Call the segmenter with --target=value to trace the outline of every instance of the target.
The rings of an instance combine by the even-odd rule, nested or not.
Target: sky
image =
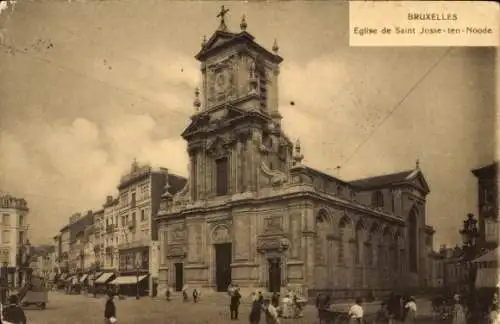
[[[193,112],[194,90],[200,83],[200,65],[193,57],[200,49],[203,35],[210,37],[218,26],[217,14],[222,2],[129,0],[113,1],[50,1],[20,0],[3,8],[0,19],[0,190],[27,199],[30,209],[30,235],[33,242],[46,243],[66,224],[72,213],[100,208],[107,195],[116,195],[119,178],[129,169],[132,160],[168,168],[181,175],[187,175],[186,145],[180,136]],[[470,170],[494,161],[495,81],[495,50],[486,48],[398,48],[348,47],[348,6],[338,2],[223,2],[230,11],[226,19],[230,30],[237,32],[242,14],[246,16],[249,31],[260,44],[269,49],[276,38],[283,59],[280,76],[280,108],[285,132],[294,141],[300,137],[305,164],[348,180],[412,169],[417,159],[431,189],[427,202],[427,222],[437,229],[434,245],[459,243],[458,229],[468,212],[476,213],[476,181]]]

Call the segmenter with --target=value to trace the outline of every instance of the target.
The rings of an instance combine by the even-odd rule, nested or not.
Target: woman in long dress
[[[414,298],[412,297],[410,297],[406,303],[404,307],[405,311],[405,314],[404,323],[414,323],[415,321],[416,314],[417,310],[417,306]]]
[[[463,307],[459,302],[458,300],[455,300],[455,302],[452,313],[452,323],[455,324],[466,324],[466,319],[465,312]]]
[[[278,312],[275,306],[271,303],[269,299],[268,299],[264,301],[264,303],[263,308],[265,313],[266,323],[267,324],[279,324],[278,313]]]
[[[282,300],[282,317],[284,318],[288,318],[292,317],[292,301],[289,294],[287,294]]]

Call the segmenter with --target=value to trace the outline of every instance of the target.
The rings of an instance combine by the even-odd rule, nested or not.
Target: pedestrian
[[[455,324],[466,324],[466,318],[463,306],[460,303],[460,302],[459,298],[455,300],[455,303],[453,307],[452,316],[452,323]]]
[[[171,299],[171,292],[170,287],[167,287],[166,292],[166,300],[169,302]]]
[[[188,289],[187,285],[184,285],[182,289],[183,301],[186,302],[188,301],[188,294],[187,289]]]
[[[390,314],[388,309],[388,305],[384,302],[382,302],[381,305],[380,309],[377,312],[375,322],[377,324],[392,324]]]
[[[27,324],[27,319],[23,310],[18,304],[19,303],[19,299],[17,295],[11,295],[8,299],[8,303],[9,303],[6,307],[2,307],[2,311],[1,318],[2,316],[1,324]]]
[[[317,296],[316,301],[316,306],[318,313],[319,324],[325,324],[327,320],[328,314],[328,310],[330,306],[330,296],[328,295],[323,293],[319,293]]]
[[[262,306],[258,299],[258,298],[255,297],[255,293],[253,293],[253,294],[255,298],[252,299],[251,311],[250,312],[249,318],[250,324],[257,324],[259,323],[261,318]]]
[[[491,309],[490,313],[489,314],[489,324],[499,324],[500,322],[500,315],[498,311],[498,306],[494,304]]]
[[[404,323],[414,323],[415,321],[416,314],[417,310],[417,306],[414,297],[410,297],[406,303],[404,307],[405,310]]]
[[[230,316],[231,320],[237,320],[238,318],[238,312],[240,304],[241,296],[240,291],[239,293],[239,288],[235,288],[233,291],[232,295],[231,293],[230,304]]]
[[[116,323],[116,307],[114,301],[114,294],[112,291],[108,291],[107,296],[109,297],[108,298],[105,305],[104,316],[105,320],[104,321],[105,324],[111,324]]]
[[[350,308],[348,312],[348,315],[350,319],[350,323],[353,324],[362,324],[363,322],[363,317],[364,313],[363,309],[361,305],[362,301],[359,298],[355,300],[355,302]]]
[[[274,293],[273,294],[271,299],[271,303],[276,309],[279,305],[280,299],[280,294],[276,292]]]
[[[198,301],[199,294],[197,288],[193,289],[193,302],[195,303],[199,302]]]
[[[265,314],[266,320],[266,324],[279,324],[279,322],[278,313],[276,308],[269,299],[265,299],[264,302],[263,306]]]

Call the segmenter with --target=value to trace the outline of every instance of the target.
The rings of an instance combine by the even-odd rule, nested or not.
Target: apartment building
[[[103,205],[104,215],[102,222],[101,241],[104,247],[103,264],[104,269],[109,270],[116,271],[118,268],[119,253],[118,252],[119,237],[118,224],[119,216],[118,203],[119,199],[112,196],[107,196],[104,204]]]
[[[17,261],[18,252],[23,244],[27,242],[28,229],[29,227],[28,218],[29,208],[26,200],[22,198],[17,198],[7,194],[2,194],[0,197],[0,215],[1,219],[0,230],[0,264],[7,267],[7,270],[9,281],[15,282]]]
[[[154,293],[153,283],[157,281],[158,271],[158,260],[159,255],[157,226],[154,220],[159,208],[161,195],[167,182],[174,191],[178,191],[186,184],[186,179],[177,175],[169,174],[168,170],[164,168],[155,169],[148,165],[141,166],[134,160],[128,173],[122,177],[118,186],[119,195],[118,204],[115,209],[116,213],[113,219],[109,218],[112,225],[112,232],[116,234],[114,243],[118,242],[119,263],[118,268],[121,276],[136,275],[140,278],[140,290],[144,292],[149,291],[150,295]],[[115,282],[120,283],[120,276]]]

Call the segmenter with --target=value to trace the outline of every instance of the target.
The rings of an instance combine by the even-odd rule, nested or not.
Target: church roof
[[[431,191],[419,167],[417,162],[416,168],[409,170],[367,178],[356,180],[348,182],[353,186],[359,189],[364,190],[388,187],[396,185],[407,184],[411,184],[421,190],[424,194],[428,194]]]
[[[351,185],[364,189],[369,189],[379,187],[383,187],[392,184],[402,182],[408,179],[409,177],[415,170],[408,170],[400,172],[371,177],[350,181]]]
[[[498,165],[498,162],[494,162],[494,163],[489,164],[472,170],[471,172],[475,175],[477,176],[492,175],[496,174]]]

